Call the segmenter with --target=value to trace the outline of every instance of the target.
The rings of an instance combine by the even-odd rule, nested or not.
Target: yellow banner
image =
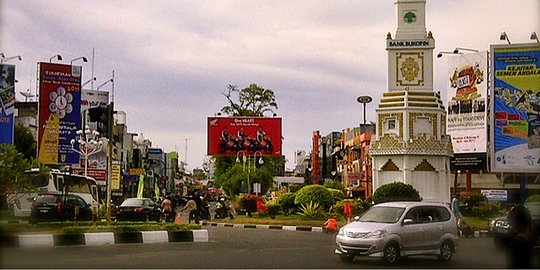
[[[143,168],[130,168],[129,170],[129,174],[132,175],[145,175],[145,169]]]
[[[111,189],[114,190],[119,190],[120,188],[120,170],[121,166],[118,164],[113,164],[111,168]]]

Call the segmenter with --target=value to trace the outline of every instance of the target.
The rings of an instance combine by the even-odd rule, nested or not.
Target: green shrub
[[[477,217],[488,218],[498,216],[500,212],[502,209],[501,205],[499,203],[486,201],[481,203],[477,206],[473,206],[472,209],[472,214]]]
[[[276,203],[280,205],[285,215],[289,215],[290,213],[294,213],[296,210],[295,198],[295,194],[293,193],[284,193],[277,196]]]
[[[278,214],[281,210],[281,205],[277,203],[277,200],[272,200],[270,201],[269,201],[265,204],[267,208],[268,215],[273,219],[274,219],[276,214]]]
[[[307,220],[322,220],[326,218],[326,215],[324,211],[319,205],[319,203],[312,201],[310,201],[307,205],[301,204],[300,208],[300,212],[298,212],[302,219]]]
[[[333,180],[328,180],[324,182],[324,187],[332,189],[336,189],[342,191],[342,192],[346,189],[341,181]]]
[[[540,202],[540,195],[536,194],[537,195],[532,195],[527,198],[525,202]]]
[[[344,199],[345,197],[344,192],[338,189],[328,188],[327,189],[331,194],[334,199],[334,202],[337,202]]]
[[[385,184],[376,189],[373,195],[373,202],[376,204],[385,202],[398,201],[421,201],[422,199],[419,194],[419,193],[412,185],[399,182],[395,182],[393,183]]]
[[[294,193],[295,193],[303,187],[306,185],[303,184],[291,184],[293,185],[289,185],[289,192]]]
[[[307,205],[311,202],[316,202],[322,209],[327,210],[334,204],[334,199],[329,191],[324,187],[320,185],[308,185],[299,190],[296,194],[294,202],[295,204],[300,205],[302,204]]]

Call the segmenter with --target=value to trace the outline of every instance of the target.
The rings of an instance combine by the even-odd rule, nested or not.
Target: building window
[[[393,118],[388,118],[390,119],[385,119],[383,126],[384,131],[382,131],[386,134],[398,134],[399,127],[398,126],[397,119]]]

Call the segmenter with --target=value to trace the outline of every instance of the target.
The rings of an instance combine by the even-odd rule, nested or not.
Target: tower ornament
[[[415,59],[411,57],[407,57],[404,61],[400,69],[402,76],[408,81],[412,81],[418,76],[420,69],[418,64],[415,60]]]

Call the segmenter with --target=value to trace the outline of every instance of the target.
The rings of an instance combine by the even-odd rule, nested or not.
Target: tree
[[[274,93],[271,89],[265,89],[253,83],[248,87],[241,90],[236,87],[238,86],[228,85],[226,92],[222,92],[229,104],[221,109],[222,113],[232,116],[263,116],[265,112],[270,112],[274,113],[274,109],[278,109]],[[238,100],[234,101],[236,94]]]
[[[0,188],[1,192],[0,196],[0,208],[5,209],[9,203],[16,199],[16,196],[7,196],[10,194],[27,194],[35,191],[35,187],[30,179],[24,175],[24,171],[30,168],[31,164],[25,159],[22,153],[18,152],[14,145],[0,144]],[[47,169],[42,172],[48,173]]]
[[[22,153],[25,159],[30,160],[36,158],[36,142],[32,134],[28,128],[17,123],[14,128],[14,143],[17,150]]]
[[[227,100],[228,104],[221,109],[221,112],[229,116],[251,116],[262,117],[265,113],[269,112],[273,113],[278,107],[274,93],[271,89],[265,89],[253,83],[246,88],[240,90],[237,86],[232,85],[228,85],[227,90],[222,93]],[[242,190],[247,189],[247,174],[241,164],[236,162],[236,157],[232,156],[219,156],[214,158],[216,184],[224,188],[228,195],[234,195],[239,194]],[[265,163],[250,174],[250,183],[261,183],[261,192],[265,193],[268,189],[272,187],[273,177],[276,173],[276,166],[285,162],[282,157],[264,157]]]

